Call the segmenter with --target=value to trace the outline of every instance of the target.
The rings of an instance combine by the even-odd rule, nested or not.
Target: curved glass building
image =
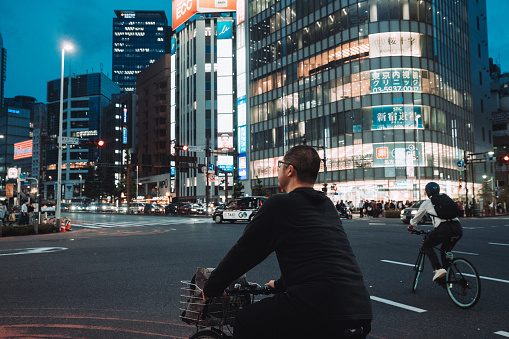
[[[485,0],[375,0],[295,1],[256,0],[247,2],[245,10],[237,8],[238,33],[245,31],[246,40],[250,42],[243,52],[242,35],[237,42],[238,60],[246,62],[246,92],[244,98],[240,87],[237,94],[239,121],[247,118],[246,158],[252,184],[262,178],[263,185],[277,192],[277,162],[291,146],[305,143],[317,147],[326,167],[322,169],[316,187],[327,185],[329,195],[334,195],[334,200],[342,199],[357,202],[361,199],[419,200],[425,185],[430,180],[439,181],[445,192],[457,198],[466,196],[461,181],[469,180],[460,165],[466,154],[488,151],[491,143],[491,122],[483,117],[490,114],[484,103],[490,94],[488,66]],[[239,124],[239,150],[241,140]]]

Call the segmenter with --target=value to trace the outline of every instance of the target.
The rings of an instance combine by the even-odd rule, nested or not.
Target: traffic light
[[[188,145],[175,145],[175,150],[188,151]]]
[[[99,147],[103,147],[105,145],[105,141],[103,140],[97,140],[95,143],[95,145]]]
[[[497,162],[500,162],[504,164],[509,164],[509,155],[503,155],[505,156],[501,156],[496,158]]]
[[[462,187],[462,183],[460,180],[459,185],[460,190]]]

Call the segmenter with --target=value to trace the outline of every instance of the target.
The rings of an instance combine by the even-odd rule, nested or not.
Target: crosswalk
[[[161,218],[161,220],[134,221],[114,222],[88,222],[72,221],[72,228],[84,228],[93,229],[108,228],[137,227],[160,226],[166,226],[179,225],[185,223],[200,224],[205,223],[209,224],[214,222],[209,218],[187,218],[184,220],[180,219],[168,218]]]

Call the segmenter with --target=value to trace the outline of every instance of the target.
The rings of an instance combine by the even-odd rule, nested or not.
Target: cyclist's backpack
[[[446,194],[435,194],[431,196],[431,201],[434,207],[436,212],[436,216],[441,219],[450,220],[455,218],[460,215],[460,210],[456,203]]]

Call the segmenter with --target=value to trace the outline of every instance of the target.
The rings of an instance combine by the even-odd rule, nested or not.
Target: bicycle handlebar
[[[227,295],[233,295],[237,294],[248,293],[252,295],[267,295],[274,294],[274,289],[269,286],[261,286],[258,284],[254,283],[250,283],[246,286],[241,286],[240,284],[236,284],[234,288],[230,289],[228,289],[225,291]]]

